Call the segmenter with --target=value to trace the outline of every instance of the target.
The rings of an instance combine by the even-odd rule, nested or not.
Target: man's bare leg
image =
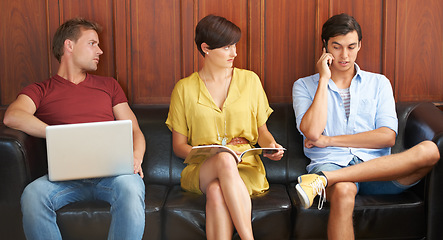
[[[404,185],[410,185],[418,181],[426,175],[440,159],[440,155],[437,145],[431,141],[424,141],[401,153],[395,154],[374,159],[370,161],[332,171],[326,171],[322,172],[327,180],[320,180],[324,176],[312,174],[304,175],[299,177],[299,183],[296,188],[299,195],[305,195],[310,197],[301,198],[302,204],[305,208],[309,207],[312,203],[311,199],[325,190],[326,186],[327,197],[331,203],[331,207],[328,225],[328,235],[330,239],[354,239],[353,230],[352,219],[355,197],[357,193],[357,189],[354,182],[383,181],[390,181],[395,180]]]
[[[330,211],[327,231],[328,235],[328,239],[333,240],[350,240],[354,239],[353,222],[353,213],[355,201],[355,197],[357,193],[357,188],[354,183],[346,182],[341,182],[331,186],[327,190],[327,196],[330,203]]]
[[[388,155],[355,165],[329,172],[323,172],[327,178],[329,187],[339,182],[357,182],[380,181],[386,181],[397,180],[400,184],[409,185],[418,181],[426,175],[438,161],[440,157],[437,145],[431,141],[424,141],[401,153]]]

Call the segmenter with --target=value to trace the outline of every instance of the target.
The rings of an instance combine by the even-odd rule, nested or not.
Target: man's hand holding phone
[[[331,77],[331,72],[329,67],[334,59],[333,55],[332,54],[327,52],[326,48],[327,47],[323,48],[323,52],[317,63],[317,68],[320,75],[320,79],[327,79],[329,82],[329,80]]]

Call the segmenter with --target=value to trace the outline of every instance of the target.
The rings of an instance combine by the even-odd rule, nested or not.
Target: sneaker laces
[[[320,177],[319,177],[309,185],[312,187],[312,188],[315,195],[319,195],[320,197],[319,196],[318,210],[321,210],[325,201],[326,201],[326,192],[325,187],[323,183],[320,179]]]

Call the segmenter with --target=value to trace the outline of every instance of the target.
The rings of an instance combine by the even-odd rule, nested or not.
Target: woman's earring
[[[207,55],[209,55],[209,52],[206,52]]]

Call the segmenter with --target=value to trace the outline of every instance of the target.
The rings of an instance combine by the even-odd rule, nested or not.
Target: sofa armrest
[[[31,181],[38,177],[43,175],[47,172],[46,149],[45,139],[36,138],[28,135],[21,131],[15,130],[2,125],[0,127],[0,203],[5,204],[14,203],[18,203],[22,192],[25,186]]]
[[[428,210],[428,239],[443,239],[443,231],[441,231],[441,226],[443,226],[443,174],[443,162],[441,162],[441,157],[443,154],[443,112],[430,103],[418,103],[408,116],[405,128],[404,143],[406,148],[411,147],[424,140],[432,140],[437,144],[440,154],[440,160],[430,173],[427,179],[427,189],[428,189],[426,198]]]

